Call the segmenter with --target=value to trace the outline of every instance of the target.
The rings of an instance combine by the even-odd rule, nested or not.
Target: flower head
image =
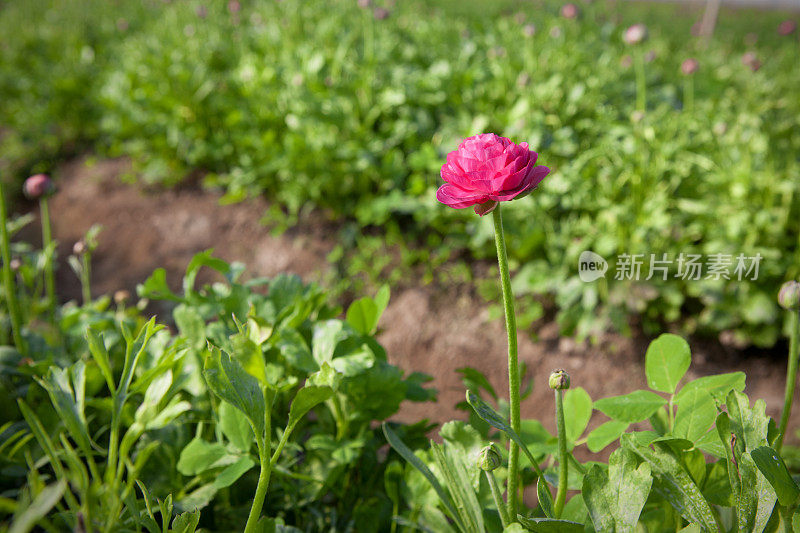
[[[784,283],[781,287],[778,294],[778,301],[780,306],[788,310],[796,310],[800,309],[800,284],[796,281],[792,280]]]
[[[694,58],[686,58],[681,65],[681,72],[685,75],[691,75],[697,72],[699,65],[698,61]]]
[[[549,388],[556,390],[565,390],[570,388],[570,377],[565,370],[559,369],[552,372],[549,378]]]
[[[31,176],[25,180],[23,187],[23,193],[27,198],[35,200],[48,196],[55,192],[55,186],[50,178],[44,174],[37,174]]]
[[[526,37],[532,37],[536,34],[536,29],[535,25],[531,23],[532,24],[526,24],[523,28],[523,32]]]
[[[377,20],[384,20],[388,18],[390,14],[389,10],[383,7],[376,7],[373,12],[374,18]]]
[[[797,28],[797,23],[793,20],[785,20],[779,24],[778,29],[778,33],[783,36],[788,36],[795,32]]]
[[[758,71],[761,67],[761,62],[758,58],[754,52],[747,52],[741,57],[742,64],[750,68],[754,72]]]
[[[502,463],[502,459],[494,444],[490,444],[481,449],[478,456],[478,467],[482,470],[490,472],[500,467]]]
[[[237,0],[230,0],[228,3],[228,11],[233,14],[238,13],[241,9],[241,3]]]
[[[640,43],[646,39],[647,35],[647,28],[644,24],[638,23],[640,24],[635,24],[627,28],[623,36],[624,41],[628,44],[631,45]]]
[[[550,171],[547,167],[535,165],[538,154],[530,150],[525,142],[517,144],[506,138],[490,133],[484,133],[465,139],[456,150],[448,154],[446,163],[442,166],[441,176],[446,183],[437,190],[437,199],[448,206],[459,209],[474,206],[475,212],[481,216],[492,211],[500,201],[508,201],[525,195],[538,185]]]
[[[572,3],[568,3],[563,5],[560,12],[562,17],[569,19],[576,19],[579,13],[576,5]]]

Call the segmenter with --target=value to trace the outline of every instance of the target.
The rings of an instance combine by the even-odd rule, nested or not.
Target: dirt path
[[[59,193],[52,199],[54,234],[61,244],[58,255],[65,258],[74,244],[94,222],[105,226],[93,262],[93,291],[96,295],[126,289],[132,292],[157,266],[166,268],[170,284],[177,288],[186,264],[195,253],[212,247],[220,258],[245,262],[250,275],[273,276],[281,272],[294,272],[309,280],[320,280],[328,267],[326,256],[335,245],[336,233],[320,223],[298,227],[276,238],[259,221],[268,205],[264,200],[228,206],[218,205],[218,195],[189,188],[148,193],[142,187],[122,184],[118,177],[129,169],[125,160],[108,160],[89,165],[80,160],[61,167]],[[395,291],[382,319],[379,340],[386,348],[391,361],[408,371],[421,371],[433,375],[440,394],[438,404],[406,405],[398,418],[409,422],[424,416],[439,422],[464,415],[453,408],[465,393],[456,369],[468,365],[485,372],[498,391],[507,389],[505,332],[501,320],[489,321],[482,300],[467,287],[424,286]],[[523,417],[539,419],[553,432],[553,397],[545,382],[552,368],[564,368],[571,374],[573,386],[583,386],[593,398],[626,393],[645,386],[643,367],[644,354],[649,338],[608,335],[595,347],[561,338],[554,322],[537,326],[539,340],[534,342],[523,332],[520,337],[520,359],[529,365],[528,377],[534,377],[534,393],[522,404]],[[747,392],[754,398],[765,398],[771,416],[779,415],[786,362],[770,353],[742,353],[708,341],[692,344],[694,362],[688,374],[692,378],[713,373],[743,370],[748,376]],[[81,293],[72,273],[64,264],[58,274],[61,294],[78,300]],[[800,407],[793,413],[794,428],[800,423]],[[599,413],[592,421],[592,428],[605,420]]]

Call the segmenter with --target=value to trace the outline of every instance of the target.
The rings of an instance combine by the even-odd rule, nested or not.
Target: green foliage
[[[479,218],[436,205],[434,195],[443,158],[465,136],[488,130],[531,144],[554,171],[528,201],[510,203],[504,214],[516,290],[526,301],[526,322],[542,315],[541,294],[555,303],[563,331],[585,337],[612,325],[624,331],[628,314],[639,314],[650,332],[675,321],[687,332],[730,333],[737,342],[772,345],[782,329],[781,317],[771,303],[781,282],[796,275],[798,196],[793,194],[800,146],[797,99],[786,98],[798,84],[795,42],[774,32],[783,13],[721,11],[717,35],[707,44],[690,36],[695,17],[682,16],[673,5],[620,10],[600,3],[582,7],[576,20],[559,19],[555,0],[529,11],[516,2],[499,2],[492,15],[445,0],[399,2],[384,21],[349,0],[242,3],[241,13],[229,13],[224,2],[204,6],[207,16],[198,16],[199,2],[130,2],[114,7],[102,1],[9,1],[0,14],[0,28],[8,38],[1,52],[0,166],[22,177],[34,170],[50,171],[56,159],[87,145],[104,154],[131,156],[144,182],[170,184],[201,174],[206,185],[224,189],[226,203],[265,193],[275,204],[272,217],[285,227],[313,205],[347,221],[339,251],[351,263],[334,282],[352,292],[351,281],[394,282],[404,273],[375,252],[396,244],[403,262],[421,266],[426,281],[439,274],[434,267],[456,255],[486,258],[492,233]],[[647,272],[651,253],[676,262],[680,254],[763,256],[757,281],[679,277],[674,262],[665,279]],[[643,116],[634,113],[634,74],[620,63],[631,51],[619,37],[629,23],[645,21],[650,29],[647,47],[656,57],[644,67],[649,105]],[[593,250],[613,262],[605,281],[580,283],[576,263],[583,250]],[[615,279],[613,256],[643,254],[641,280]],[[700,58],[692,109],[684,108],[686,78],[680,75],[680,62],[691,55]],[[740,63],[748,32],[759,38],[745,49],[755,52],[764,66],[756,73]],[[370,303],[359,303],[351,313],[359,331],[371,325],[354,316],[373,312]],[[527,24],[535,26],[536,34],[525,36]]]

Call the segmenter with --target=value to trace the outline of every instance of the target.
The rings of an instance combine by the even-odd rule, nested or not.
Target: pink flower
[[[575,19],[578,15],[578,9],[576,5],[572,3],[569,3],[562,6],[561,11],[561,16],[568,19]]]
[[[241,3],[237,0],[230,0],[228,3],[228,9],[230,13],[234,14],[239,12],[241,8]]]
[[[641,43],[647,36],[647,29],[645,25],[640,23],[641,24],[635,24],[626,29],[624,33],[623,38],[626,43],[630,45]]]
[[[787,36],[792,34],[796,30],[797,26],[796,22],[792,20],[785,20],[779,24],[778,33],[783,36]]]
[[[49,195],[55,192],[55,187],[51,179],[46,174],[37,174],[31,176],[25,180],[23,187],[23,193],[27,198],[35,200]]]
[[[690,75],[696,73],[699,68],[699,62],[694,58],[685,59],[681,65],[681,72],[685,75]]]
[[[754,52],[747,52],[741,57],[742,64],[750,68],[754,72],[758,71],[761,67],[761,62],[758,58]]]
[[[459,209],[475,205],[475,212],[482,216],[492,211],[500,201],[508,201],[523,196],[537,186],[550,171],[547,167],[535,165],[538,154],[530,150],[527,143],[516,144],[509,139],[490,133],[484,133],[465,139],[456,150],[448,154],[446,163],[442,166],[441,176],[446,183],[437,190],[437,200],[451,207]]]

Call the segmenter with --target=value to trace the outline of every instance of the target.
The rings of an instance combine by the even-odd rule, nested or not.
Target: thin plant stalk
[[[556,414],[556,420],[558,439],[558,459],[559,463],[558,486],[556,497],[554,504],[554,514],[556,518],[560,518],[565,504],[568,478],[568,469],[567,446],[563,402],[563,391],[559,389],[555,390]]]
[[[509,525],[509,520],[508,513],[502,498],[502,494],[495,477],[491,471],[484,471],[491,490],[494,501],[499,513],[502,525],[504,529]]]
[[[55,249],[53,245],[48,201],[47,197],[42,197],[40,201],[40,207],[42,234],[42,247],[46,251],[45,264],[45,286],[49,312],[54,322],[55,316],[56,303],[55,290],[54,259]]]
[[[27,355],[27,349],[21,331],[21,326],[22,322],[16,292],[14,280],[14,275],[11,268],[10,238],[8,232],[7,221],[8,221],[2,182],[0,180],[0,251],[2,254],[2,267],[4,288],[11,321],[13,339],[17,348],[23,356]]]
[[[91,253],[88,251],[83,254],[82,261],[81,277],[82,297],[84,305],[86,305],[92,301],[91,292]]]
[[[790,342],[785,391],[784,404],[779,426],[779,434],[775,449],[780,453],[786,432],[791,411],[798,370],[798,359],[800,355],[800,345],[798,344],[800,335],[800,310],[794,309],[790,311]]]
[[[281,446],[276,451],[275,457],[270,458],[271,446],[271,411],[274,394],[264,389],[263,393],[265,398],[265,430],[263,435],[259,435],[254,426],[253,430],[256,435],[256,442],[258,450],[260,467],[260,471],[255,493],[252,504],[245,527],[244,533],[255,533],[258,529],[258,524],[269,485],[270,477],[272,469],[279,454]]]
[[[644,112],[646,109],[646,81],[644,55],[642,51],[638,46],[634,53],[635,61],[636,93],[636,107],[638,111]]]
[[[684,91],[684,108],[687,112],[692,113],[694,106],[694,81],[692,76],[687,76],[684,82],[683,93]]]
[[[506,247],[503,228],[500,202],[493,211],[493,220],[498,261],[502,291],[508,340],[508,357],[510,424],[515,432],[520,433],[520,381],[518,359],[517,337],[514,301],[510,280]],[[507,509],[509,517],[514,521],[518,513],[519,461],[519,448],[514,442],[510,440],[509,450],[507,496]]]

